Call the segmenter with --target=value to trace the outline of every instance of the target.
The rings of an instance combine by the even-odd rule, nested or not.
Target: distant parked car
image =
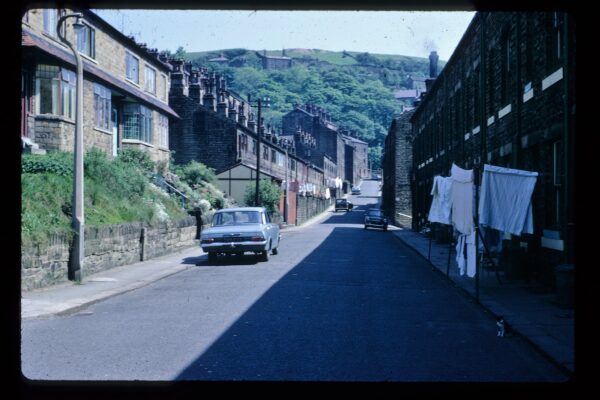
[[[364,225],[364,229],[367,229],[367,227],[374,227],[381,228],[386,232],[388,228],[388,220],[385,216],[382,210],[378,209],[369,209],[365,215]]]
[[[278,225],[271,222],[270,216],[264,207],[244,207],[223,209],[216,212],[213,217],[211,227],[201,232],[200,245],[203,251],[208,253],[209,262],[215,262],[219,254],[229,254],[242,255],[246,252],[252,252],[261,256],[262,261],[268,261],[270,253],[277,254],[280,241],[280,229]]]
[[[353,204],[346,199],[344,198],[340,198],[335,200],[335,211],[342,210],[349,211],[353,208]]]
[[[352,195],[360,195],[361,193],[361,189],[358,187],[353,187],[351,191]]]

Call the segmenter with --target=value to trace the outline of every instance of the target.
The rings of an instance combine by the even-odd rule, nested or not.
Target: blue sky
[[[448,60],[467,28],[475,13],[471,12],[439,11],[410,12],[388,11],[317,11],[217,10],[121,10],[94,10],[97,14],[126,35],[133,35],[138,42],[144,42],[150,47],[174,52],[181,45],[187,52],[235,48],[278,50],[284,48],[305,48],[338,51],[342,50],[385,54],[397,54],[427,58],[431,50],[436,50],[441,60]]]

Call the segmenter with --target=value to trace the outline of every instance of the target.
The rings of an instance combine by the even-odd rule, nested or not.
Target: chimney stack
[[[434,80],[437,76],[437,65],[439,57],[438,56],[436,51],[431,51],[430,56],[429,54],[430,66],[430,78]]]
[[[221,90],[219,95],[219,99],[217,105],[217,111],[218,115],[220,115],[226,118],[227,118],[228,114],[228,105],[225,99],[225,91]]]
[[[246,122],[245,106],[245,102],[242,101],[240,105],[239,104],[238,117],[238,121],[241,125],[248,126]]]
[[[215,97],[213,93],[213,80],[209,79],[207,83],[207,88],[206,92],[203,97],[203,105],[207,108],[212,111],[216,111]]]
[[[229,103],[228,117],[236,122],[238,121],[238,114],[235,100],[230,100]]]
[[[250,112],[248,123],[247,125],[250,130],[254,132],[256,132],[256,122],[254,118],[254,113],[252,112]]]

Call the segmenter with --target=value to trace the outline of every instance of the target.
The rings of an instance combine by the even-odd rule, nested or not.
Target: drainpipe
[[[517,11],[516,16],[517,20],[516,39],[516,61],[517,96],[515,100],[516,126],[515,134],[513,135],[511,157],[511,166],[516,169],[520,166],[520,150],[521,128],[521,111],[523,99],[523,85],[521,73],[521,13]]]
[[[568,42],[569,36],[568,31],[569,27],[568,22],[569,22],[568,13],[564,12],[563,37],[563,87],[564,91],[563,100],[563,148],[564,160],[563,189],[563,196],[565,204],[564,211],[563,231],[564,239],[564,254],[566,263],[571,263],[573,262],[572,233],[574,226],[574,222],[572,216],[571,187],[572,167],[570,164],[572,147],[570,143],[570,108],[571,98],[569,90],[569,49]]]
[[[481,13],[480,32],[480,116],[481,120],[480,137],[480,152],[479,161],[475,170],[475,184],[479,186],[481,181],[479,176],[483,168],[483,164],[485,159],[486,147],[486,139],[487,127],[485,103],[485,84],[486,78],[485,74],[486,68],[486,53],[485,30],[485,13]],[[479,245],[479,214],[478,210],[479,190],[478,188],[476,191],[476,210],[475,214],[476,250],[478,253]],[[479,257],[476,257],[476,302],[479,303],[479,284],[480,266]]]

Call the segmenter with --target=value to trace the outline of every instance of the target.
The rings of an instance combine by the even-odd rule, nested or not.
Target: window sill
[[[542,81],[542,91],[546,90],[549,87],[563,79],[563,68],[561,67],[553,73],[551,74]]]
[[[134,86],[139,89],[142,87],[137,83],[133,81],[128,78],[125,78],[125,82],[126,82]]]
[[[122,143],[125,144],[138,144],[143,145],[150,148],[155,148],[155,146],[149,143],[141,141],[142,140],[132,139],[122,139]]]
[[[113,132],[106,130],[102,128],[94,127],[93,129],[97,131],[101,132],[105,134],[111,135],[112,137],[113,133]]]
[[[82,58],[95,64],[98,65],[98,61],[91,57],[83,53],[79,52],[79,54]]]
[[[75,125],[75,120],[71,119],[68,118],[61,115],[51,114],[37,114],[33,117],[37,120],[38,120],[59,121],[69,123]]]

